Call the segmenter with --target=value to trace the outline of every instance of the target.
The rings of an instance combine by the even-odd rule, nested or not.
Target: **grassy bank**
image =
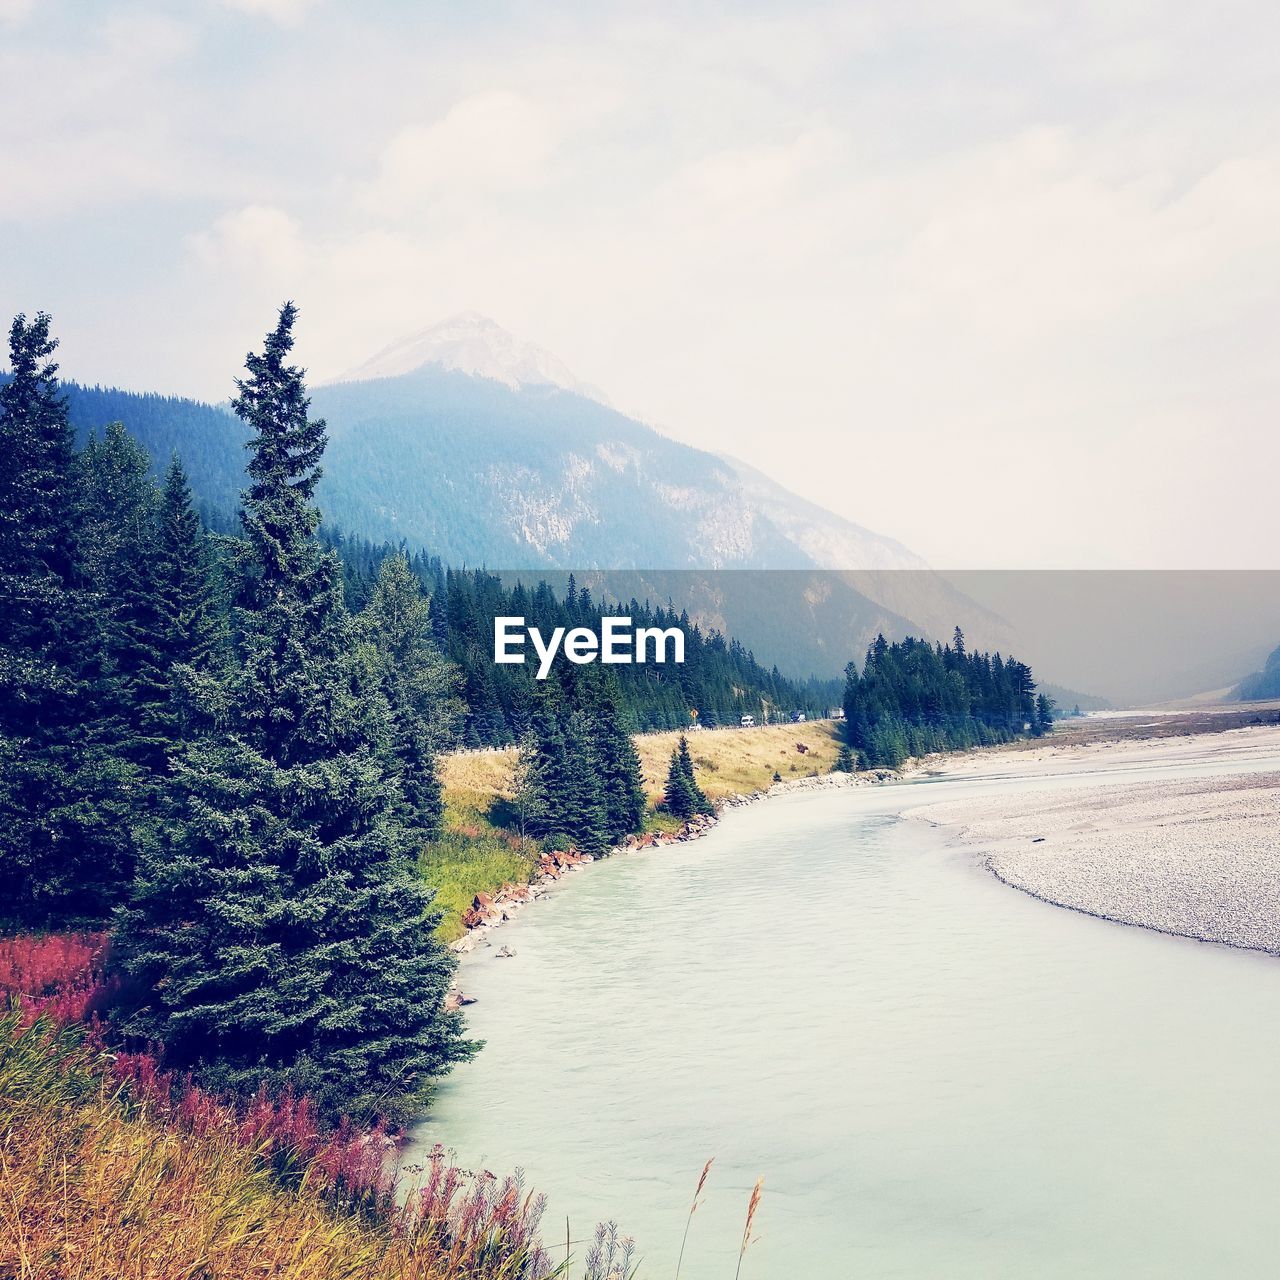
[[[322,1128],[307,1098],[261,1093],[249,1103],[231,1104],[163,1066],[152,1054],[107,1046],[92,1016],[113,993],[103,934],[0,938],[0,1277],[4,1280],[179,1280],[548,1280],[564,1274],[537,1243],[542,1201],[515,1180],[455,1169],[436,1147],[411,1187],[398,1188],[382,1129]]]
[[[511,1181],[488,1183],[440,1165],[401,1209],[387,1193],[352,1195],[313,1162],[271,1159],[263,1142],[246,1141],[243,1122],[212,1109],[156,1111],[149,1099],[113,1077],[110,1061],[75,1027],[33,1023],[12,1012],[0,1018],[0,1151],[4,1193],[0,1198],[0,1277],[60,1280],[175,1280],[179,1277],[291,1280],[490,1280],[555,1274],[534,1236],[540,1204]]]
[[[746,730],[717,730],[689,734],[688,740],[699,784],[712,801],[769,788],[775,772],[786,780],[830,772],[839,750],[838,725],[832,720],[809,723],[772,725]],[[637,736],[636,742],[651,802],[660,798],[670,756],[680,734],[668,732]]]
[[[461,917],[479,891],[491,893],[506,883],[524,883],[532,872],[534,856],[527,844],[522,848],[510,807],[515,748],[443,755],[437,763],[445,797],[444,834],[419,857],[424,879],[435,888],[444,915],[440,935],[450,942],[463,932]],[[838,725],[825,722],[773,725],[747,730],[716,730],[688,735],[699,784],[712,801],[769,788],[776,771],[784,780],[830,772],[839,748]],[[674,732],[639,735],[635,739],[651,807],[661,798],[670,756],[680,735]],[[679,824],[650,808],[647,830],[672,830]]]
[[[530,841],[522,843],[517,833],[503,824],[512,753],[501,753],[508,757],[504,768],[493,768],[488,786],[477,787],[461,780],[456,762],[487,760],[488,756],[445,756],[440,761],[445,800],[442,837],[421,852],[418,863],[424,879],[436,892],[436,903],[444,913],[438,933],[447,942],[464,933],[461,918],[478,892],[492,892],[507,883],[527,883],[535,862]]]

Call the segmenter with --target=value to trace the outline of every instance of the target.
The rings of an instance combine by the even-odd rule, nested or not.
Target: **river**
[[[1046,787],[1045,778],[982,777],[786,795],[729,815],[705,840],[599,862],[534,906],[462,965],[472,1031],[488,1045],[445,1084],[419,1142],[443,1141],[465,1166],[523,1170],[551,1199],[543,1235],[563,1238],[566,1214],[576,1240],[608,1217],[638,1239],[643,1277],[671,1278],[695,1182],[706,1158],[716,1157],[703,1205],[693,1219],[682,1277],[732,1277],[748,1198],[756,1176],[765,1176],[764,1198],[742,1275],[773,1280],[869,1277],[1244,1277],[1276,1274],[1280,1245],[1280,959],[1130,929],[1048,906],[999,884],[945,832],[899,814],[918,804],[993,788]],[[1188,775],[1194,764],[1070,775],[1065,785]]]

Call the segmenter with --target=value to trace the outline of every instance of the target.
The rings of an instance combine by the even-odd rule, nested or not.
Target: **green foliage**
[[[603,616],[623,614],[638,627],[678,628],[685,634],[685,662],[679,666],[621,665],[611,668],[618,707],[633,731],[687,728],[694,709],[703,726],[736,725],[744,713],[764,722],[766,709],[802,710],[811,718],[822,716],[839,695],[835,682],[788,680],[775,669],[765,669],[743,645],[714,631],[705,631],[675,607],[655,608],[647,602],[597,602],[568,575],[568,588],[559,596],[544,579],[532,587],[487,572],[447,569],[436,557],[355,541],[331,529],[321,532],[343,559],[347,600],[358,609],[370,599],[384,560],[403,555],[432,601],[431,627],[438,644],[461,672],[466,713],[460,736],[462,746],[508,745],[518,741],[529,728],[539,683],[530,664],[493,664],[494,617],[521,616],[547,636],[557,627],[585,627],[599,633]]]
[[[576,669],[562,680],[554,677],[539,686],[528,709],[530,727],[521,739],[513,781],[513,806],[520,833],[555,844],[567,844],[589,853],[600,853],[644,825],[646,806],[639,760],[631,735],[632,730],[612,671],[596,667]]]
[[[144,805],[150,801],[149,777],[164,770],[167,740],[160,730],[161,708],[168,702],[169,662],[157,604],[154,560],[159,494],[149,477],[150,461],[145,451],[116,423],[107,427],[102,437],[91,437],[79,458],[78,517],[81,577],[97,633],[93,679],[101,705],[99,731],[109,736],[116,754],[139,767]]]
[[[464,707],[457,695],[459,680],[456,668],[441,655],[430,628],[430,605],[405,555],[400,554],[387,557],[382,563],[376,585],[358,620],[362,657],[367,666],[369,678],[388,703],[391,719],[386,741],[388,767],[399,780],[401,816],[410,839],[418,845],[438,835],[442,808],[441,793],[434,765],[435,751],[452,744]]]
[[[329,1114],[405,1116],[434,1076],[468,1051],[457,1016],[442,1009],[453,962],[432,935],[439,917],[409,855],[398,779],[387,763],[396,731],[394,714],[358,646],[355,625],[345,607],[336,558],[314,539],[319,517],[312,500],[325,440],[324,423],[310,418],[301,370],[287,363],[296,311],[287,303],[261,354],[250,355],[234,408],[253,432],[242,518],[247,547],[237,567],[233,661],[220,671],[193,674],[190,690],[200,719],[176,759],[164,825],[143,853],[130,904],[119,916],[117,951],[143,994],[123,1022],[130,1033],[163,1041],[170,1059],[217,1088],[251,1094],[261,1082],[311,1093]]]
[[[712,814],[713,808],[696,781],[693,764],[686,737],[682,734],[671,756],[663,797],[663,804],[667,811],[683,821],[700,814]]]
[[[489,892],[506,883],[524,884],[528,881],[532,865],[531,857],[512,847],[510,839],[497,831],[478,830],[469,832],[446,831],[422,850],[417,861],[422,880],[434,891],[436,904],[443,914],[437,932],[443,941],[449,941],[464,933],[461,918],[479,892]]]
[[[851,748],[847,742],[841,744],[835,761],[832,767],[832,772],[854,773],[857,769],[857,761]]]
[[[619,682],[612,668],[593,667],[578,673],[576,684],[584,707],[584,719],[600,786],[604,838],[607,844],[616,844],[628,834],[642,829],[647,807],[639,758],[632,737],[633,723],[624,705]]]
[[[539,689],[533,705],[531,728],[521,747],[527,792],[525,820],[529,834],[548,843],[571,846],[588,853],[599,854],[608,846],[608,821],[596,750],[585,709],[569,700],[557,679],[548,679]]]
[[[1011,658],[966,651],[962,633],[957,626],[952,644],[946,647],[911,638],[890,645],[881,635],[869,649],[861,675],[852,662],[847,669],[844,702],[848,743],[872,766],[898,768],[908,758],[948,749],[966,748],[1006,741],[1040,726],[1030,667]]]
[[[1042,693],[1036,696],[1035,705],[1035,713],[1032,731],[1034,736],[1041,736],[1052,731],[1056,710],[1054,703],[1046,694]]]
[[[95,624],[85,586],[77,528],[76,463],[65,401],[59,391],[49,317],[41,313],[32,321],[16,316],[10,331],[11,376],[0,388],[0,901],[4,914],[29,925],[57,924],[104,915],[132,869],[131,792],[139,781],[135,767],[114,753],[105,691],[95,679],[106,661],[109,641]]]

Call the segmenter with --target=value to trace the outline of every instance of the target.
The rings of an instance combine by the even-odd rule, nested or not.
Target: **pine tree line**
[[[844,701],[847,741],[865,766],[898,767],[909,756],[1008,741],[1024,733],[1043,734],[1052,726],[1053,704],[1042,694],[1037,697],[1030,667],[1012,658],[968,651],[959,626],[948,646],[911,638],[890,644],[882,635],[869,647],[861,673],[852,662],[846,670]]]
[[[554,676],[539,686],[528,707],[529,727],[520,740],[516,772],[516,803],[522,833],[551,845],[575,848],[585,853],[600,854],[643,826],[647,806],[639,760],[632,737],[634,725],[622,701],[618,679],[612,669],[588,666]]]
[[[461,746],[501,746],[519,742],[531,727],[530,713],[537,683],[530,665],[493,665],[493,618],[518,615],[547,635],[557,627],[586,627],[598,634],[603,616],[628,616],[636,627],[679,628],[685,635],[685,662],[679,665],[620,665],[615,668],[619,696],[637,732],[688,728],[693,710],[702,726],[736,725],[744,714],[759,722],[783,720],[798,710],[811,719],[824,716],[840,695],[837,681],[793,680],[762,666],[742,643],[692,622],[687,611],[633,599],[627,602],[598,601],[569,574],[566,591],[560,596],[543,580],[532,586],[484,571],[446,568],[438,559],[420,551],[409,556],[411,568],[432,600],[444,603],[431,613],[435,639],[461,672],[466,713],[462,724]],[[338,530],[321,531],[343,560],[348,597],[353,609],[363,605],[385,557],[406,550],[342,537]]]

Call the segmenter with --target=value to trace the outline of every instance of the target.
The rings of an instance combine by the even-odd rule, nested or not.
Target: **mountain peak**
[[[608,404],[606,397],[598,389],[579,381],[560,359],[545,349],[516,337],[490,318],[470,309],[429,327],[394,341],[369,359],[336,380],[344,383],[402,376],[430,365],[497,382],[513,388],[554,386]]]

